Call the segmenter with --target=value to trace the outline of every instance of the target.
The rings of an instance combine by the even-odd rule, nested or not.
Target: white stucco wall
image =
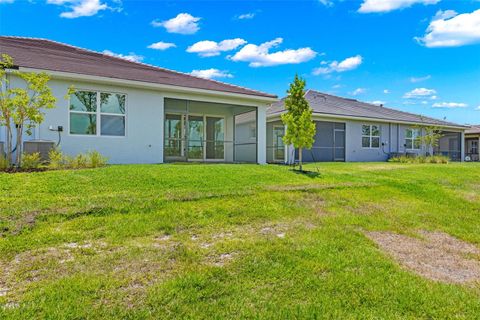
[[[45,111],[45,121],[35,129],[33,136],[25,136],[24,140],[41,139],[58,142],[58,133],[49,130],[49,126],[63,126],[60,148],[66,154],[73,156],[79,153],[95,150],[109,158],[109,162],[113,164],[146,163],[163,163],[164,117],[164,98],[185,99],[195,101],[221,103],[232,105],[252,106],[258,108],[260,125],[258,127],[258,163],[265,163],[265,134],[266,102],[261,102],[245,97],[234,97],[211,94],[178,92],[118,84],[111,84],[103,82],[68,79],[53,79],[48,83],[57,99],[57,108]],[[126,95],[126,133],[125,137],[75,135],[69,134],[69,101],[65,98],[68,88],[72,85],[79,90],[121,93]],[[231,141],[233,134],[233,126],[226,124],[226,140]],[[24,86],[23,82],[19,79],[11,76],[11,87]],[[232,110],[226,109],[219,114],[224,115],[228,124],[232,118]],[[0,142],[5,140],[5,129],[0,127]],[[205,113],[217,114],[219,110],[211,110],[206,106]],[[232,161],[231,157],[227,157],[226,161]]]
[[[61,140],[60,149],[67,154],[73,156],[79,153],[95,150],[108,157],[110,163],[162,163],[163,155],[163,95],[158,92],[133,88],[113,86],[103,84],[56,80],[51,80],[49,84],[57,100],[57,108],[46,111],[44,121],[35,131],[35,135],[31,137],[26,136],[24,140],[39,139],[58,141],[58,133],[49,130],[49,126],[63,126],[64,130],[61,134]],[[69,133],[69,101],[64,98],[71,84],[78,90],[102,91],[126,94],[126,137],[121,137],[74,135]],[[18,86],[18,81],[14,80],[10,84]]]

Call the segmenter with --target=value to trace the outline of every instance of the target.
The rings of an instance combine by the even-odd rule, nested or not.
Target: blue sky
[[[194,1],[72,0],[0,0],[0,34],[46,38],[110,54],[118,54],[147,63],[256,89],[283,96],[296,72],[304,77],[309,88],[369,102],[383,103],[387,106],[461,123],[480,123],[480,0],[357,0],[266,1]]]

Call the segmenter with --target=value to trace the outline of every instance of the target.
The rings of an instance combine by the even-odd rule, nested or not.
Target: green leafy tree
[[[12,57],[2,53],[0,65],[0,84],[1,88],[0,101],[0,124],[5,126],[7,130],[7,154],[9,159],[12,152],[12,144],[13,130],[17,131],[15,144],[16,148],[16,155],[15,164],[21,165],[23,134],[24,130],[30,135],[33,128],[42,122],[44,118],[43,110],[50,109],[55,107],[56,100],[48,86],[50,76],[45,73],[23,73],[11,69],[14,65]],[[11,74],[23,80],[25,86],[22,88],[18,87],[10,88],[8,76]],[[6,71],[10,68],[10,74]]]
[[[306,84],[305,80],[295,75],[295,79],[290,85],[285,102],[286,113],[282,114],[281,118],[286,128],[286,132],[283,140],[286,145],[292,145],[299,150],[299,160],[300,170],[302,170],[302,151],[304,148],[311,149],[314,142],[314,138],[316,130],[315,124],[312,120],[312,111],[307,100],[305,98],[305,88]]]
[[[426,155],[430,157],[430,150],[438,146],[439,142],[439,141],[442,136],[440,128],[433,126],[423,127],[424,134],[420,136],[420,142],[425,146],[426,150]]]

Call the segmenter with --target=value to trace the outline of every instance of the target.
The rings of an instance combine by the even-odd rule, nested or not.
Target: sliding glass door
[[[282,125],[274,125],[273,128],[273,160],[277,162],[286,160],[285,159],[285,148],[283,140],[283,138],[285,134],[284,126]]]
[[[179,160],[185,158],[184,147],[184,122],[185,118],[184,115],[174,114],[165,114],[165,136],[164,149],[165,157],[167,158]]]
[[[216,116],[196,115],[165,114],[165,156],[166,160],[175,161],[185,161],[189,160],[196,161],[221,161],[225,160],[225,118]]]
[[[190,115],[187,117],[188,127],[188,134],[187,138],[188,144],[188,160],[204,160],[204,116],[194,116]]]
[[[206,116],[206,160],[224,160],[225,156],[225,122],[224,118],[218,117],[214,117]]]

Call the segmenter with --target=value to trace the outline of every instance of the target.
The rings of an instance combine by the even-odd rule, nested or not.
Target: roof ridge
[[[382,106],[354,99],[347,98],[323,92],[313,89],[308,89],[307,93],[317,94],[322,96],[326,99],[329,97],[338,100],[352,104],[352,102],[357,103],[359,107],[378,114],[373,118],[395,121],[395,113],[407,116],[415,117],[417,120],[411,122],[413,123],[429,125],[436,125],[440,126],[445,125],[462,127],[466,127],[464,125],[460,125],[449,121],[438,119],[421,114],[417,114],[389,107]],[[348,108],[344,108],[341,102],[332,101],[329,103],[334,103],[336,108],[346,112],[350,112]],[[338,114],[333,112],[317,112],[319,113],[332,114]],[[271,113],[272,114],[282,112],[282,110],[278,110]],[[283,99],[276,103],[280,107]],[[363,116],[354,116],[358,118]],[[314,113],[317,113],[315,110]],[[379,112],[384,111],[386,112]]]
[[[105,57],[111,58],[125,62],[136,64],[171,73],[178,74],[194,78],[216,83],[233,87],[273,97],[277,97],[276,95],[270,94],[262,91],[249,88],[229,83],[211,79],[204,78],[197,76],[192,75],[188,73],[182,72],[177,71],[142,62],[135,61],[129,60],[124,58],[106,54],[94,50],[81,47],[58,41],[44,38],[35,37],[13,36],[0,36],[0,38],[6,38],[19,39],[44,41],[72,48],[78,50],[99,55]]]
[[[326,93],[321,92],[313,89],[310,89],[311,91],[316,93],[333,97],[346,100],[353,101],[371,106],[378,108],[382,108],[382,110],[389,110],[406,114],[423,118],[430,120],[439,121],[443,121],[443,122],[452,124],[457,125],[457,124],[448,121],[437,119],[421,114],[417,114],[401,110],[396,109],[391,107],[387,107],[383,105],[381,106],[373,104],[368,102],[362,101],[356,99],[352,99],[338,96]]]

